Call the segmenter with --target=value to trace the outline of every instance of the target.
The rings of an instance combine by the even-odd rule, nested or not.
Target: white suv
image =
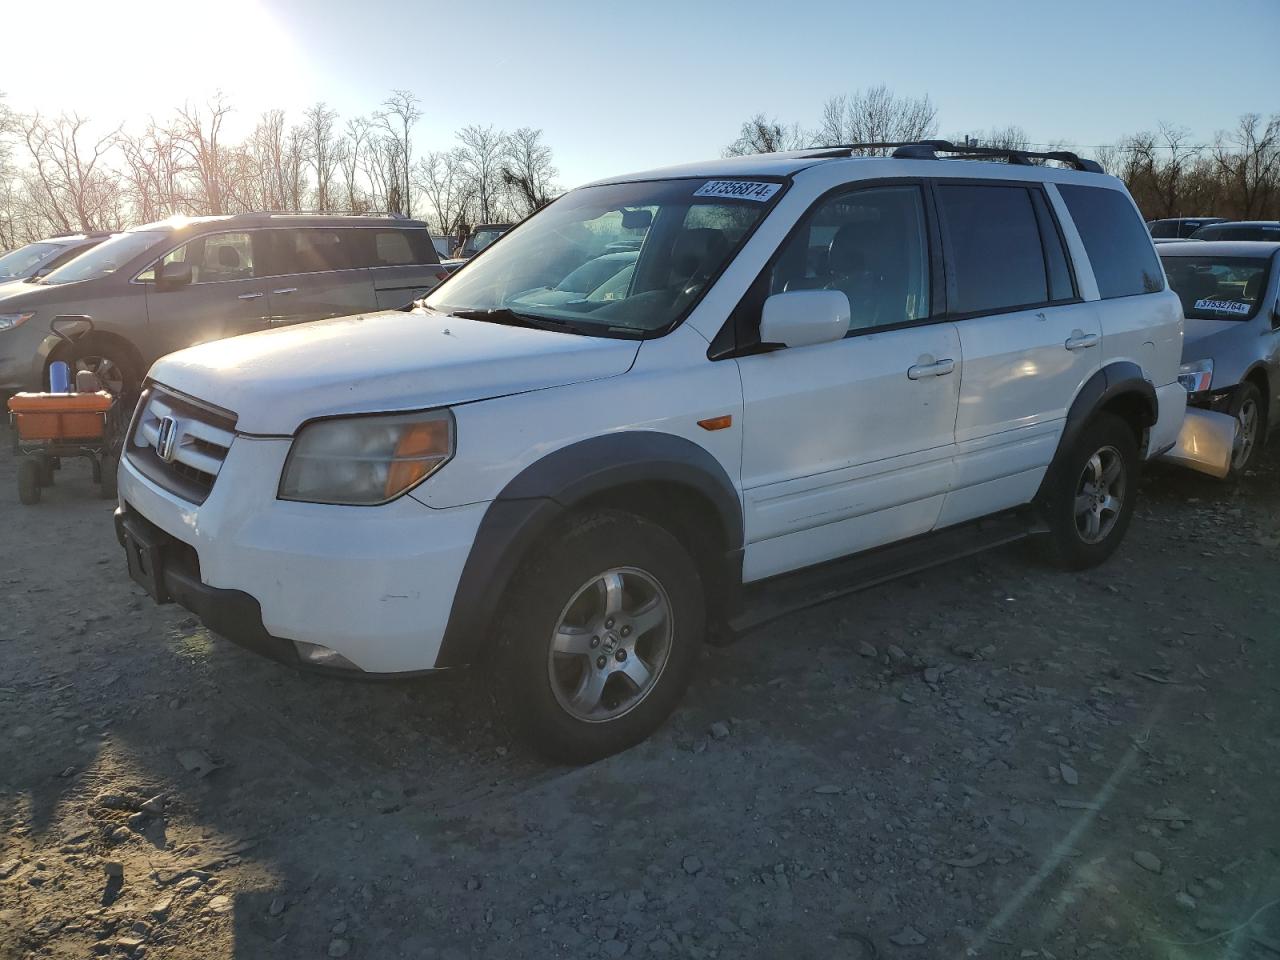
[[[608,754],[644,739],[680,701],[704,636],[1030,533],[1072,568],[1100,563],[1118,546],[1133,513],[1140,464],[1174,445],[1187,398],[1178,382],[1183,318],[1139,214],[1121,183],[1071,154],[1054,155],[1073,169],[1035,165],[1025,153],[980,156],[937,142],[902,146],[891,157],[859,158],[845,148],[717,161],[611,179],[572,191],[511,231],[410,311],[365,314],[207,344],[164,357],[152,369],[120,463],[118,527],[132,574],[156,599],[188,606],[213,631],[283,661],[355,675],[400,675],[481,663],[494,674],[495,706],[545,753],[576,762]]]

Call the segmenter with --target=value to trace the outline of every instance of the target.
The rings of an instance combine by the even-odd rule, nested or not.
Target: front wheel
[[[1238,424],[1228,480],[1238,480],[1254,463],[1265,436],[1266,425],[1262,393],[1252,382],[1245,382],[1240,385],[1230,409]]]
[[[490,669],[495,704],[514,732],[550,759],[572,763],[590,762],[628,748],[650,735],[675,708],[688,684],[705,629],[705,605],[698,569],[680,543],[668,531],[638,516],[603,510],[575,520],[524,568],[504,607]]]
[[[1083,569],[1105,562],[1120,544],[1130,523],[1136,502],[1139,461],[1137,442],[1129,424],[1112,414],[1100,413],[1087,425],[1056,469],[1045,504],[1050,531],[1044,538],[1044,545],[1055,562],[1068,569]]]

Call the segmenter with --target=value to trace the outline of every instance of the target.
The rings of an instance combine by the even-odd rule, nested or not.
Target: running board
[[[844,558],[744,586],[741,609],[727,624],[732,634],[740,634],[791,613],[811,607],[920,571],[1047,531],[1047,527],[1029,508],[979,519]]]

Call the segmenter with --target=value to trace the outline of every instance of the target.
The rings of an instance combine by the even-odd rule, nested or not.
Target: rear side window
[[[1175,220],[1161,220],[1153,222],[1150,226],[1150,235],[1154,238],[1175,238],[1181,236],[1179,222]]]
[[[1127,196],[1120,191],[1106,188],[1059,184],[1057,188],[1063,198],[1080,235],[1091,264],[1101,297],[1107,299],[1157,292],[1164,289],[1164,275],[1145,226]]]
[[[434,264],[438,263],[438,258],[428,232],[424,230],[379,229],[373,231],[373,248],[370,266],[377,267]]]
[[[974,314],[1046,303],[1049,299],[1046,266],[1039,225],[1029,190],[1022,186],[942,184],[936,189],[949,268],[950,293],[949,308],[951,313]]]
[[[363,265],[359,250],[358,231],[351,229],[321,228],[301,228],[273,231],[274,235],[277,273],[284,274],[323,272],[347,269]]]

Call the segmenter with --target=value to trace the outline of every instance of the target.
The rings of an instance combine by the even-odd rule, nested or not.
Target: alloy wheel
[[[1089,545],[1105,541],[1117,523],[1123,507],[1127,481],[1123,459],[1117,448],[1107,445],[1096,451],[1088,460],[1077,484],[1074,506],[1076,529],[1081,539]]]
[[[582,585],[562,611],[549,644],[548,669],[552,688],[560,707],[576,719],[589,722],[611,721],[637,707],[654,689],[671,654],[673,621],[671,602],[663,586],[650,574],[633,566],[607,570]]]
[[[1259,407],[1253,396],[1247,396],[1244,401],[1237,415],[1239,425],[1232,457],[1232,469],[1237,471],[1243,468],[1249,461],[1257,441],[1259,418]]]
[[[115,396],[120,396],[123,392],[125,381],[124,371],[110,358],[90,355],[77,358],[74,364],[74,371],[85,370],[92,372],[96,375],[103,389]],[[74,372],[71,384],[74,388]]]

